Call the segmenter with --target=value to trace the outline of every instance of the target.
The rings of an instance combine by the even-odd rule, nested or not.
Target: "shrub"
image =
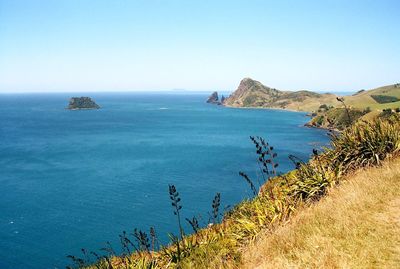
[[[316,122],[317,126],[321,126],[323,124],[324,120],[324,115],[323,117],[322,115],[318,117],[315,122]]]
[[[361,122],[356,124],[351,127],[346,129],[340,134],[333,134],[331,144],[332,149],[327,152],[327,156],[334,167],[339,167],[345,172],[361,167],[380,164],[381,161],[388,157],[399,154],[400,148],[400,122],[391,123],[387,121],[378,119],[378,120],[371,122]]]
[[[327,120],[331,127],[333,127],[337,129],[342,130],[353,124],[358,121],[360,117],[361,117],[365,114],[364,111],[358,110],[360,109],[348,108],[348,106],[346,110],[346,108],[338,108],[330,109],[326,114],[326,116]]]
[[[325,104],[323,104],[319,106],[318,112],[321,112],[329,110],[329,107]]]
[[[321,196],[325,195],[327,190],[334,185],[335,185],[340,175],[340,169],[335,169],[328,163],[321,160],[321,156],[317,156],[314,160],[310,161],[309,163],[303,164],[297,169],[296,173],[291,174],[292,179],[288,179],[293,182],[290,187],[290,195],[294,196],[294,198],[298,198],[305,202],[318,200]]]
[[[392,124],[396,124],[396,123],[400,122],[400,115],[398,113],[390,112],[382,112],[378,117],[379,119],[384,120]]]
[[[363,112],[365,114],[366,114],[372,111],[370,107],[366,107]]]

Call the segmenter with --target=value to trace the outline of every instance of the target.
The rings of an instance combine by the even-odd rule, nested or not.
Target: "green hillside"
[[[394,109],[400,107],[400,83],[397,84],[389,85],[366,91],[345,98],[347,104],[353,107],[363,109],[369,106],[373,110],[381,110],[385,109],[390,108]],[[399,100],[395,102],[391,101],[380,103],[375,98],[380,96],[385,97],[390,97]]]
[[[319,108],[317,112],[313,114],[313,117],[307,125],[310,126],[331,129],[342,130],[346,127],[360,120],[371,120],[377,118],[381,118],[397,120],[400,116],[400,84],[394,84],[366,91],[362,91],[350,96],[341,97],[342,102],[337,100],[336,104],[332,106],[323,106]]]

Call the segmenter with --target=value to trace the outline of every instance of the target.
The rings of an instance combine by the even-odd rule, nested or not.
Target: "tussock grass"
[[[327,150],[327,159],[332,161],[332,166],[340,168],[344,172],[366,166],[377,165],[384,159],[396,156],[400,153],[400,124],[398,121],[392,122],[379,119],[371,122],[360,122],[347,129],[342,133],[338,135],[333,135],[331,144],[332,150]]]
[[[302,210],[286,225],[277,229],[272,233],[266,233],[254,244],[245,250],[243,268],[399,268],[400,260],[400,159],[385,163],[382,167],[365,169],[345,178],[345,182],[339,187],[333,190],[317,204]]]

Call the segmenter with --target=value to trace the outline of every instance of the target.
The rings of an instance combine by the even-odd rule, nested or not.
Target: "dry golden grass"
[[[244,250],[243,268],[400,268],[400,159],[394,161],[387,162],[381,167],[362,170],[351,176],[341,185],[333,190],[322,200],[311,207],[299,210],[297,215],[287,224],[280,227],[272,233],[264,233],[255,243]]]

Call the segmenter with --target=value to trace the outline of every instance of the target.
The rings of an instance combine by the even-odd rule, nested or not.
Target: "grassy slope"
[[[271,107],[276,108],[283,108],[280,104],[284,103],[282,102],[287,102],[287,103],[284,107],[284,109],[308,112],[315,111],[323,104],[332,105],[338,102],[336,100],[336,95],[330,94],[321,94],[317,97],[305,97],[303,96],[305,95],[300,92],[295,92],[299,96],[305,98],[302,100],[294,100],[297,98],[291,98],[291,95],[287,98],[283,97],[277,104],[271,106]]]
[[[331,191],[329,195],[312,207],[302,210],[286,225],[279,228],[271,234],[265,234],[253,245],[245,249],[243,268],[399,268],[400,260],[400,159],[391,162],[387,162],[383,167],[366,169],[348,177],[346,182]]]
[[[383,109],[389,108],[394,109],[400,107],[400,101],[380,104],[373,99],[370,95],[376,95],[393,96],[400,99],[400,86],[392,85],[386,86],[362,92],[356,95],[344,97],[345,103],[350,109],[352,121],[355,122],[360,118],[363,120],[371,120],[378,117]],[[335,103],[326,103],[335,107],[327,111],[318,112],[316,116],[308,123],[309,126],[313,126],[331,129],[338,129],[340,130],[349,125],[349,121],[346,113],[342,106],[342,104],[336,101]],[[366,114],[363,112],[368,106],[371,112]]]
[[[381,104],[377,103],[370,95],[381,95],[392,96],[396,97],[400,99],[400,87],[396,87],[395,85],[389,85],[366,91],[361,93],[353,96],[345,97],[346,103],[351,106],[357,108],[363,109],[369,106],[373,110],[381,110],[387,108],[395,108],[400,107],[400,101],[396,102]]]

